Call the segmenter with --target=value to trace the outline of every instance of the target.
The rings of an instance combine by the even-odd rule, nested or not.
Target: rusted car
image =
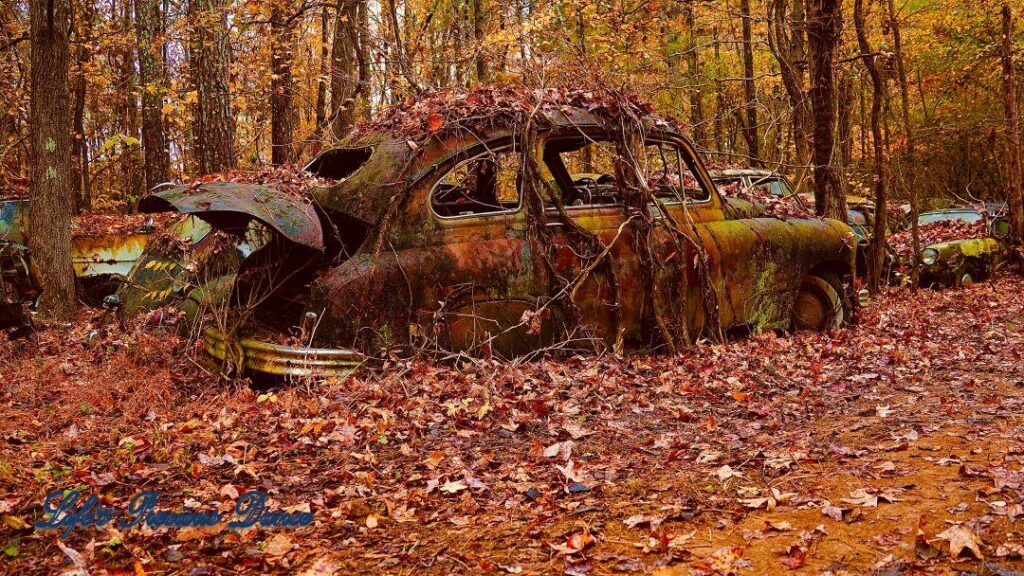
[[[0,326],[15,324],[24,320],[22,313],[23,305],[32,303],[41,292],[37,273],[33,266],[28,248],[30,200],[25,199],[10,199],[0,201],[0,300],[3,310],[0,314]],[[124,277],[141,253],[148,239],[147,231],[143,229],[131,234],[76,235],[72,239],[72,261],[75,273],[82,284],[83,291],[82,295],[88,304],[99,305],[104,297],[117,289],[119,279]]]
[[[922,213],[918,218],[922,249],[917,256],[920,267],[920,285],[928,287],[959,287],[986,279],[1007,263],[1007,247],[1004,240],[1009,234],[1009,223],[1005,215],[1005,205],[988,204],[977,207],[952,208]],[[909,269],[913,258],[908,254],[903,259],[904,268]],[[909,230],[899,233],[909,239]],[[902,243],[910,243],[907,238]]]
[[[167,300],[152,290],[162,290],[163,286],[152,281],[157,272],[165,270],[168,266],[144,268],[153,252],[153,222],[133,224],[127,233],[77,233],[72,236],[72,264],[82,289],[81,296],[86,304],[97,307],[107,304],[108,297],[116,293],[129,278],[136,277],[136,287],[148,287],[146,303],[155,306]],[[38,274],[32,263],[28,247],[30,201],[26,199],[10,199],[0,201],[0,327],[24,323],[24,306],[32,304],[41,293]],[[164,234],[186,243],[197,242],[210,233],[210,226],[204,222],[189,217],[169,225]],[[131,300],[141,305],[141,298]]]
[[[807,193],[797,194],[786,177],[778,173],[762,169],[737,169],[711,170],[712,178],[720,190],[744,189],[755,191],[755,196],[767,196],[789,200],[797,204],[809,213],[814,211],[814,196]],[[867,260],[870,244],[872,240],[875,215],[875,204],[863,196],[847,195],[847,223],[857,236],[857,275],[864,276],[867,272]],[[886,270],[883,276],[888,277],[896,261],[890,250],[886,249]],[[754,215],[761,215],[763,211],[761,205],[753,208]]]
[[[638,163],[654,198],[648,207],[624,206],[624,183],[618,180],[617,147],[601,119],[585,108],[564,106],[547,110],[534,139],[525,140],[497,116],[478,129],[441,132],[416,142],[383,129],[360,133],[314,159],[304,170],[321,180],[298,197],[265,186],[219,183],[182,186],[153,194],[140,201],[141,211],[177,211],[195,216],[220,229],[242,236],[254,220],[269,228],[273,238],[244,261],[232,281],[228,305],[231,321],[217,320],[203,332],[207,352],[240,368],[278,375],[345,374],[368,357],[398,348],[460,351],[509,357],[554,347],[578,349],[582,341],[649,349],[659,347],[659,325],[672,322],[692,340],[714,331],[742,333],[754,329],[829,329],[852,319],[856,237],[844,222],[820,219],[733,218],[688,139],[665,122],[649,120]],[[650,283],[633,223],[645,212],[653,223],[648,241],[657,268]],[[597,255],[581,254],[580,236],[599,239]],[[683,230],[670,234],[666,222],[679,222]]]

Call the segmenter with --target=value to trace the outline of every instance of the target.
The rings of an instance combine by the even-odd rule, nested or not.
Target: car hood
[[[254,219],[262,223],[295,243],[322,251],[324,247],[323,231],[320,219],[313,205],[296,197],[265,186],[226,182],[213,182],[190,186],[177,186],[154,193],[139,201],[139,211],[148,213],[174,211],[196,216],[217,228],[238,235],[244,235],[248,223]]]

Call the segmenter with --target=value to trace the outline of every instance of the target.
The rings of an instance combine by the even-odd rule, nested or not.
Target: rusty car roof
[[[346,177],[329,186],[311,186],[310,193],[316,204],[328,209],[340,212],[371,225],[376,225],[384,216],[393,199],[407,188],[435,171],[447,161],[473,148],[505,139],[513,140],[517,134],[514,127],[495,123],[480,131],[463,130],[442,135],[435,135],[418,142],[381,130],[366,132],[359,131],[336,146],[324,151],[321,155],[340,150],[372,149],[372,153],[359,168]],[[543,110],[544,122],[537,132],[570,134],[577,132],[601,129],[602,123],[596,114],[575,105]],[[671,123],[651,114],[642,118],[649,131],[685,138],[681,131]]]

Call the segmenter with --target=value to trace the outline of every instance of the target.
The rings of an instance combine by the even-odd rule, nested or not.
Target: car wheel
[[[971,268],[965,265],[958,270],[954,278],[953,283],[953,288],[960,288],[974,283],[975,279],[974,274]]]
[[[974,284],[974,278],[975,277],[971,276],[971,271],[967,270],[962,272],[956,273],[956,277],[953,281],[953,288],[961,288]]]
[[[842,299],[834,284],[821,277],[811,275],[804,278],[794,302],[792,317],[793,329],[798,330],[824,331],[841,326],[845,320],[846,314]]]

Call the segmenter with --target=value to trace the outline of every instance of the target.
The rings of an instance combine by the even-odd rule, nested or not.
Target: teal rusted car
[[[645,206],[629,205],[614,137],[589,109],[565,106],[548,111],[534,138],[526,142],[497,116],[480,129],[439,133],[417,142],[382,130],[363,131],[320,155],[304,169],[316,181],[298,196],[264,186],[219,183],[174,187],[141,200],[140,211],[180,211],[240,237],[254,221],[271,231],[271,239],[243,261],[223,304],[230,313],[211,321],[203,334],[209,355],[240,369],[279,375],[344,375],[369,357],[429,350],[512,357],[547,349],[659,349],[667,331],[690,339],[768,329],[828,330],[853,319],[856,236],[846,223],[834,220],[757,218],[738,213],[721,197],[690,141],[670,125],[650,118],[637,149],[638,181],[649,188],[652,200]],[[640,239],[637,219],[650,218],[650,236]],[[650,260],[638,251],[647,243]]]
[[[1009,222],[998,205],[990,205],[980,208],[954,208],[921,213],[918,220],[920,228],[947,222],[960,223],[979,227],[978,237],[926,243],[917,258],[920,264],[920,285],[935,287],[959,287],[987,279],[1007,263],[1007,247],[1004,239],[1009,235]]]

